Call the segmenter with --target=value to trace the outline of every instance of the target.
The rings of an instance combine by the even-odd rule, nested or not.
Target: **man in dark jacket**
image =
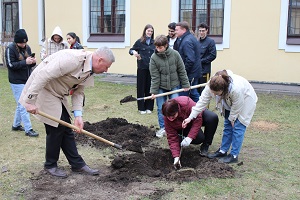
[[[200,50],[200,45],[194,35],[190,33],[189,28],[189,24],[186,22],[180,22],[176,24],[176,26],[175,31],[178,38],[174,46],[174,49],[178,51],[184,63],[185,67],[190,83],[191,86],[196,85],[198,84],[198,80],[200,77],[202,67],[201,69]],[[200,96],[197,89],[191,89],[193,90],[187,92],[183,92],[179,95],[184,96],[190,96],[192,100],[196,102],[199,100],[199,96]]]
[[[168,27],[168,32],[167,39],[168,37],[169,48],[172,48],[172,50],[177,39],[177,36],[175,32],[176,24],[177,23],[173,22],[169,24]]]
[[[216,51],[215,41],[207,36],[208,32],[208,25],[204,23],[202,23],[198,26],[198,30],[200,34],[200,40],[199,38],[200,46],[200,55],[202,67],[202,73],[200,78],[199,81],[200,84],[208,82],[209,79],[211,74],[211,63],[214,59],[215,60],[217,52]],[[201,96],[201,94],[204,87],[198,89],[199,92]]]
[[[28,38],[25,29],[20,29],[16,31],[14,38],[14,42],[9,45],[6,49],[5,56],[6,61],[8,70],[8,76],[12,91],[17,105],[16,109],[13,123],[12,128],[13,131],[25,131],[25,136],[35,137],[39,135],[32,128],[29,114],[26,110],[18,101],[25,84],[29,77],[31,73],[32,69],[36,64],[36,59],[31,53],[31,48],[27,44]],[[23,121],[24,127],[21,124]]]

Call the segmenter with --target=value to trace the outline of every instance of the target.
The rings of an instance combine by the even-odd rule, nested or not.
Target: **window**
[[[288,15],[287,34],[287,44],[300,44],[300,0],[289,0]]]
[[[117,42],[124,41],[125,37],[125,0],[90,0],[90,31],[90,37],[88,38],[88,42],[92,42],[109,41]]]
[[[179,17],[179,21],[187,21],[190,25],[191,30],[197,33],[197,27],[201,22],[205,22],[209,27],[209,31],[210,37],[214,39],[218,43],[222,43],[223,39],[223,35],[224,13],[224,0],[180,0],[179,11],[180,9]]]
[[[19,18],[18,1],[16,0],[3,0],[2,9],[2,32],[4,37],[12,37],[12,36],[19,28]]]

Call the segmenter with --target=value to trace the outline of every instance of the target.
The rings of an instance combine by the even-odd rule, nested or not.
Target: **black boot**
[[[219,158],[227,156],[227,152],[223,153],[220,152],[220,149],[219,149],[214,153],[212,154],[208,154],[208,158],[212,158],[210,159],[215,158]]]
[[[204,157],[207,157],[208,156],[208,152],[209,146],[207,143],[202,143],[201,147],[200,148],[200,155]]]

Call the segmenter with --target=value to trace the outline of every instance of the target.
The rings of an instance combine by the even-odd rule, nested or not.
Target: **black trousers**
[[[197,136],[191,143],[192,144],[199,144],[204,143],[210,145],[211,145],[217,128],[219,120],[217,114],[209,110],[205,110],[203,113],[202,117],[203,121],[202,125],[204,128],[204,132],[200,129]],[[183,134],[185,137],[187,136],[189,132],[191,127],[186,127],[188,128],[183,129]],[[182,130],[178,131],[179,136],[180,135],[182,135]]]
[[[199,78],[198,83],[199,84],[207,83],[210,78],[210,75],[212,74],[208,73],[203,75],[201,75],[203,76]],[[201,87],[197,89],[199,90],[198,91],[201,97],[201,94],[205,87]]]
[[[137,98],[151,96],[150,91],[151,81],[151,77],[149,69],[139,69],[138,67],[137,72]],[[140,100],[138,101],[137,102],[138,106],[138,110],[141,111],[149,110],[153,111],[154,105],[154,100]]]
[[[54,127],[46,124],[44,124],[46,129],[46,153],[45,157],[46,161],[45,162],[44,167],[48,169],[50,168],[57,167],[57,162],[59,158],[60,150],[61,148],[69,163],[73,169],[79,169],[86,165],[84,161],[80,155],[78,153],[75,141],[74,133],[72,129],[69,128],[59,124],[59,126],[58,127]],[[69,114],[68,113],[65,107],[62,104],[62,109],[61,120],[62,120],[68,123],[71,123]]]

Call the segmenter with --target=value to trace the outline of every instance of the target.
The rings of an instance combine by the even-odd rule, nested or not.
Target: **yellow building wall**
[[[130,25],[131,23],[130,35],[125,37],[130,37],[130,46],[122,49],[113,49],[114,53],[115,53],[116,61],[109,70],[109,73],[130,74],[136,74],[137,68],[136,58],[130,55],[129,54],[129,50],[134,44],[142,35],[143,30],[146,24],[151,24],[154,28],[154,39],[157,35],[162,34],[166,35],[168,30],[168,25],[171,21],[171,15],[170,0],[163,0],[165,1],[157,0],[148,1],[142,0],[131,0],[131,8]]]
[[[250,80],[273,82],[290,82],[299,83],[300,79],[299,75],[300,71],[299,62],[300,64],[300,53],[289,53],[278,49],[280,21],[280,1],[264,0],[266,1],[256,0],[248,1],[232,0],[230,38],[230,48],[217,52],[217,58],[213,63],[213,71],[215,72],[224,68],[232,69],[236,73]]]
[[[212,64],[212,69],[213,73],[222,69],[231,69],[233,72],[243,76],[249,80],[257,81],[276,82],[300,83],[300,69],[299,65],[300,61],[300,53],[290,53],[278,49],[280,22],[281,2],[272,0],[255,0],[249,1],[231,0],[230,33],[230,45],[228,49],[218,50],[216,59]],[[130,38],[130,45],[123,48],[112,48],[116,58],[116,61],[109,70],[109,73],[130,74],[136,74],[136,59],[129,55],[128,51],[137,39],[141,37],[144,26],[149,23],[153,25],[155,30],[155,37],[159,34],[167,34],[167,25],[171,22],[172,14],[171,6],[172,0],[153,0],[149,1],[143,0],[130,0],[130,35],[125,35]],[[71,31],[76,33],[82,41],[83,30],[82,23],[82,1],[77,0],[75,1],[68,0],[62,1],[52,0],[54,1],[46,1],[46,33],[49,38],[55,26],[59,25],[63,31],[64,39],[66,34]],[[23,26],[27,31],[29,39],[28,43],[36,54],[39,62],[39,54],[41,47],[38,40],[38,19],[37,4],[38,0],[31,0],[27,3],[23,0],[22,20]],[[88,50],[94,51],[95,49],[84,48]]]

